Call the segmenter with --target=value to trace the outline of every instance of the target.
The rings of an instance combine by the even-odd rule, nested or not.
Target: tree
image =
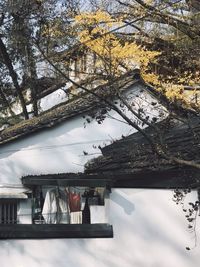
[[[45,77],[45,74],[43,70],[41,72],[41,65],[45,65],[44,61],[40,60],[40,56],[33,42],[33,38],[44,49],[49,52],[49,56],[54,53],[58,47],[69,44],[72,39],[71,36],[70,19],[72,15],[72,9],[78,9],[77,1],[70,1],[70,4],[63,1],[62,8],[60,2],[52,0],[46,0],[42,1],[34,0],[19,0],[15,1],[10,0],[6,1],[0,1],[1,19],[0,29],[2,33],[1,38],[1,53],[0,62],[7,68],[2,68],[2,85],[3,95],[1,92],[1,99],[2,109],[9,109],[11,117],[13,114],[10,108],[14,102],[18,101],[22,109],[23,118],[28,119],[29,115],[27,109],[27,103],[31,102],[33,115],[38,116],[38,95],[40,94],[41,87],[45,87],[44,80],[48,81],[53,79],[50,77]],[[56,39],[51,36],[50,31],[53,24],[55,29],[56,28],[65,30],[65,36],[63,35]],[[27,97],[26,90],[29,89],[31,93],[31,101]],[[69,30],[66,36],[66,26]],[[10,87],[4,86],[9,84],[6,82],[9,81]],[[49,31],[48,34],[42,34],[46,31]],[[60,11],[65,8],[65,13]],[[52,76],[56,79],[56,73]],[[40,87],[40,81],[44,82]],[[46,87],[48,87],[48,83],[47,81]]]
[[[200,44],[199,17],[197,1],[170,1],[114,0],[114,5],[107,1],[94,0],[88,1],[90,12],[82,11],[79,1],[32,0],[28,1],[18,0],[16,1],[0,1],[0,6],[2,15],[0,25],[0,64],[1,68],[0,97],[1,113],[5,115],[0,119],[3,125],[15,124],[20,118],[14,115],[12,103],[18,99],[22,108],[22,114],[25,119],[29,118],[26,93],[28,87],[31,92],[31,101],[34,116],[38,116],[38,96],[41,92],[41,80],[45,85],[45,89],[52,85],[56,89],[65,82],[71,82],[75,88],[80,88],[85,93],[92,94],[97,100],[102,102],[106,110],[112,109],[118,113],[124,121],[142,134],[149,143],[154,153],[159,157],[179,166],[185,166],[199,170],[200,166],[199,158],[195,159],[186,159],[183,155],[171,154],[156,123],[157,118],[149,119],[145,111],[136,108],[125,99],[119,89],[119,85],[111,86],[120,75],[124,75],[137,67],[137,73],[166,106],[169,112],[168,119],[186,121],[191,117],[199,115],[200,61],[199,54]],[[120,99],[122,108],[117,105],[103,93],[99,94],[94,90],[88,89],[87,84],[91,79],[78,82],[68,76],[70,60],[74,60],[81,51],[90,51],[95,54],[98,71],[92,74],[93,81],[100,78],[110,85],[112,96],[115,95]],[[148,126],[154,133],[153,137],[144,131],[144,126]],[[129,110],[137,119],[129,118],[123,110]],[[51,71],[51,76],[42,70],[41,65]],[[195,141],[199,140],[199,135],[194,131],[193,137]],[[99,10],[99,2],[103,3]],[[195,213],[198,208],[194,205]],[[180,196],[178,190],[176,196]],[[99,121],[105,116],[101,116]]]
[[[84,44],[92,51],[98,56],[97,59],[98,60],[97,64],[101,72],[110,79],[114,79],[121,74],[134,68],[140,68],[141,73],[144,79],[149,80],[157,79],[157,77],[150,72],[149,67],[149,62],[153,63],[154,59],[161,53],[154,51],[150,51],[137,44],[135,41],[131,42],[125,41],[118,37],[112,32],[112,28],[116,27],[122,22],[119,17],[119,20],[114,20],[108,13],[100,11],[90,13],[84,13],[75,17],[76,24],[78,29],[81,29],[78,33],[80,39],[79,41]]]
[[[22,105],[25,118],[28,118],[25,100],[23,94],[23,81],[19,85],[19,78],[14,68],[14,59],[22,66],[22,73],[24,80],[28,81],[31,91],[34,115],[38,116],[37,103],[37,70],[36,58],[40,58],[41,62],[46,62],[51,66],[58,77],[63,78],[88,93],[95,95],[95,92],[87,89],[87,87],[79,84],[72,79],[68,77],[67,72],[66,64],[72,56],[77,51],[77,47],[84,46],[97,55],[98,62],[97,63],[100,73],[105,80],[110,83],[118,76],[136,66],[140,69],[140,74],[142,79],[153,87],[168,104],[168,108],[171,108],[172,114],[184,117],[188,112],[193,113],[198,112],[198,105],[189,106],[189,103],[183,94],[183,90],[186,82],[190,85],[197,82],[197,77],[187,71],[181,77],[177,77],[177,68],[173,68],[176,75],[170,75],[163,70],[163,53],[166,53],[165,45],[162,51],[161,47],[162,41],[168,44],[170,41],[156,37],[148,44],[151,37],[148,32],[149,22],[155,24],[161,23],[165,29],[167,24],[167,18],[169,21],[168,26],[176,28],[193,41],[194,35],[198,37],[198,31],[194,26],[187,22],[188,18],[184,22],[179,17],[177,6],[171,5],[166,1],[162,3],[155,1],[151,1],[151,4],[141,1],[134,1],[133,5],[131,1],[123,2],[117,0],[119,6],[119,10],[112,10],[111,14],[105,11],[96,11],[88,13],[83,12],[78,15],[74,10],[71,14],[71,5],[69,12],[64,5],[65,15],[51,10],[56,7],[55,1],[32,2],[28,3],[23,14],[21,5],[14,6],[12,12],[7,15],[12,17],[12,24],[9,24],[7,32],[16,24],[21,27],[24,38],[18,32],[14,39],[16,44],[23,39],[22,43],[17,46],[13,45],[14,41],[8,38],[6,44],[10,44],[10,48],[15,51],[13,61],[4,42],[1,42],[2,54],[14,86]],[[160,156],[176,163],[191,166],[195,168],[199,168],[199,163],[171,156],[167,151],[157,128],[148,119],[147,115],[136,110],[122,97],[118,88],[112,88],[121,100],[122,104],[130,111],[145,125],[153,128],[157,133],[158,138],[157,141],[153,140],[144,132],[142,127],[128,117],[115,105],[102,96],[96,96],[108,106],[113,109],[129,124],[144,135],[151,144],[153,150]],[[141,21],[143,24],[142,28],[138,30],[141,34],[138,38],[135,31],[124,32],[124,30],[127,26],[138,28]],[[59,51],[63,46],[66,51],[65,58]],[[4,103],[8,108],[9,104],[1,94]],[[151,43],[153,48],[158,46],[158,52],[150,48]],[[43,9],[45,4],[50,6],[48,10]],[[34,23],[30,22],[34,14]],[[126,38],[131,33],[134,37]],[[180,9],[185,8],[185,5],[181,5]],[[175,10],[172,16],[171,11]],[[170,34],[174,32],[170,29]],[[147,40],[143,38],[147,36]]]
[[[173,100],[179,99],[183,100],[182,92],[186,85],[191,87],[199,85],[199,59],[198,55],[199,45],[199,32],[198,28],[199,22],[197,13],[192,12],[188,8],[188,4],[183,1],[118,1],[120,8],[119,13],[122,11],[125,17],[125,22],[135,29],[135,33],[139,35],[139,41],[151,48],[161,51],[162,55],[154,67],[157,73],[162,76],[162,84],[164,84],[165,89],[161,89],[168,94],[166,95]],[[139,16],[137,23],[130,23],[135,17]],[[197,107],[200,103],[196,103]],[[195,96],[195,91],[192,92]],[[192,50],[195,53],[191,53]]]
[[[99,24],[105,23],[103,20],[106,20],[106,23],[112,23],[109,16],[98,12],[97,14],[87,14],[83,16],[78,16],[77,21],[83,20],[80,24],[85,26],[87,20],[90,28],[85,31],[84,28],[80,33],[80,41],[87,45],[91,50],[96,52],[99,57],[100,67],[105,66],[103,70],[106,74],[106,76],[109,75],[109,82],[111,83],[118,73],[117,64],[122,63],[123,66],[126,62],[126,50],[128,49],[123,50],[123,47],[127,48],[126,43],[122,46],[115,37],[108,31],[104,32],[104,28],[99,28]],[[153,150],[160,156],[172,162],[200,169],[200,166],[198,162],[190,161],[186,160],[170,155],[162,141],[162,137],[159,132],[159,130],[155,125],[148,121],[146,114],[142,114],[138,110],[134,110],[134,108],[121,96],[119,88],[115,87],[113,89],[115,93],[120,99],[123,105],[137,117],[143,124],[153,128],[156,133],[157,141],[151,139],[151,137],[146,134],[142,127],[133,120],[129,118],[114,104],[103,96],[98,94],[94,91],[92,91],[81,85],[72,80],[63,73],[48,57],[43,54],[45,58],[64,78],[83,90],[88,93],[92,94],[97,97],[100,101],[104,102],[108,107],[114,110],[130,125],[134,128],[142,133],[151,145]],[[148,70],[148,64],[152,58],[154,58],[157,53],[148,51],[133,43],[133,46],[130,45],[130,49],[135,52],[136,58],[140,59],[139,63],[142,71],[141,71],[144,80],[146,76],[145,70]],[[93,35],[100,32],[100,36],[94,38]],[[114,41],[114,45],[110,46],[111,40]],[[160,83],[157,80],[153,84],[159,83],[158,84],[160,87]],[[121,48],[122,52],[118,53]],[[134,60],[134,56],[130,61]],[[149,77],[147,72],[147,74],[147,80]],[[130,54],[128,54],[128,55],[130,59]],[[91,17],[92,25],[90,19]]]

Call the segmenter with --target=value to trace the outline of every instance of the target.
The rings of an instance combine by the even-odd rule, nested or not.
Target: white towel
[[[56,189],[52,189],[52,190],[47,191],[43,208],[42,213],[43,216],[45,220],[45,223],[50,224],[65,223],[69,223],[69,211],[67,203],[67,198],[63,191],[59,190],[59,196],[58,198]]]
[[[73,224],[82,224],[82,211],[78,211],[76,212],[71,212],[70,215],[70,223]]]
[[[93,205],[90,206],[91,223],[91,224],[100,223],[106,223],[108,220],[106,215],[106,211],[105,206]]]

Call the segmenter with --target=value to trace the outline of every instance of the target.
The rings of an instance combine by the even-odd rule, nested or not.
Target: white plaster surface
[[[84,164],[90,159],[101,155],[101,150],[98,148],[109,144],[118,139],[121,139],[122,135],[126,136],[134,132],[134,129],[125,123],[120,116],[113,111],[110,111],[102,124],[99,125],[96,120],[92,120],[89,124],[85,120],[90,117],[83,118],[83,115],[77,116],[56,127],[54,127],[21,139],[15,142],[2,146],[0,150],[0,183],[20,183],[20,178],[25,175],[34,174],[42,174],[68,172],[76,172],[84,170]],[[155,100],[150,96],[141,91],[141,87],[134,88],[134,93],[129,93],[130,97],[129,98],[130,104],[133,98],[134,99],[135,109],[142,108],[147,112],[150,118],[152,117],[160,111],[163,112],[163,109],[159,106],[155,110],[155,106],[151,106],[151,102]],[[125,110],[128,117],[134,117],[129,111]]]
[[[5,267],[9,266],[16,267],[53,267],[57,266],[62,267],[70,266],[91,267],[134,267],[132,266],[141,267],[198,267],[200,253],[198,247],[190,251],[185,250],[185,246],[193,246],[194,243],[193,234],[188,233],[182,210],[172,200],[172,192],[161,190],[148,190],[118,189],[111,194],[111,199],[108,204],[107,211],[109,215],[109,221],[113,224],[114,232],[114,239],[74,239],[32,240],[0,240],[0,257],[1,261],[0,266]]]
[[[199,247],[190,251],[186,251],[185,246],[194,246],[194,234],[187,231],[187,224],[182,209],[173,202],[171,191],[157,190],[115,189],[106,204],[106,216],[114,229],[114,239],[80,239],[26,240],[0,240],[0,267],[56,267],[86,267],[199,267],[200,252]],[[20,178],[25,175],[83,171],[85,163],[90,159],[101,154],[101,150],[92,146],[102,146],[127,135],[134,131],[126,124],[121,122],[119,116],[112,111],[101,126],[95,120],[83,127],[85,121],[81,115],[56,127],[38,133],[1,147],[0,152],[0,184],[20,184]],[[153,111],[149,107],[148,113],[153,117]],[[141,92],[140,96],[142,101],[143,96]],[[83,150],[89,154],[84,155]]]

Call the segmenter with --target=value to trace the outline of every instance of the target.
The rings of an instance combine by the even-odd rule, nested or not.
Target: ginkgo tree
[[[115,18],[114,19],[111,15],[104,11],[99,10],[95,12],[84,12],[75,17],[75,23],[79,39],[79,42],[85,45],[98,56],[96,64],[101,72],[105,74],[109,79],[118,76],[124,72],[139,67],[141,76],[144,80],[166,96],[171,102],[181,101],[184,106],[188,108],[191,104],[190,100],[194,98],[197,90],[192,90],[187,94],[184,93],[184,87],[186,84],[192,86],[200,83],[199,75],[195,75],[188,71],[186,71],[177,77],[166,75],[164,76],[159,74],[152,66],[156,64],[158,58],[163,57],[161,52],[148,49],[137,42],[137,40],[125,40],[119,37],[116,30],[124,23],[124,16]],[[199,104],[194,105],[194,102],[191,108],[199,109]]]
[[[171,163],[186,166],[190,168],[200,169],[199,156],[193,157],[188,160],[182,155],[175,153],[171,153],[166,144],[162,142],[162,137],[159,130],[156,125],[147,119],[148,116],[139,112],[127,103],[126,99],[121,99],[122,103],[134,114],[137,120],[131,119],[127,117],[125,112],[112,102],[96,94],[95,90],[88,90],[86,86],[71,79],[67,74],[69,63],[73,56],[77,57],[79,47],[84,46],[96,55],[96,66],[98,69],[98,77],[100,73],[110,85],[114,79],[131,70],[136,68],[140,70],[141,78],[148,84],[167,98],[171,103],[180,102],[187,108],[192,108],[192,111],[199,112],[199,104],[196,100],[196,105],[191,106],[189,99],[194,97],[196,93],[196,89],[189,91],[187,96],[184,91],[185,85],[194,87],[200,83],[199,72],[192,72],[189,67],[186,71],[179,71],[178,73],[176,68],[172,69],[172,75],[158,70],[157,65],[159,64],[165,67],[166,51],[155,47],[156,42],[143,42],[148,35],[145,31],[148,27],[141,18],[146,18],[148,23],[153,23],[158,21],[165,22],[165,29],[167,23],[179,30],[184,34],[188,34],[188,38],[193,38],[192,44],[198,41],[199,29],[192,24],[191,19],[188,24],[170,14],[162,12],[164,4],[168,5],[168,1],[143,1],[139,0],[131,1],[126,1],[128,10],[120,15],[115,16],[115,9],[113,14],[99,9],[93,12],[88,12],[77,10],[71,14],[66,15],[68,11],[63,9],[60,15],[55,12],[61,8],[56,9],[52,3],[57,1],[32,1],[37,3],[36,15],[32,21],[32,12],[29,12],[29,18],[24,12],[26,6],[22,6],[20,14],[17,10],[17,17],[9,22],[8,18],[14,14],[13,11],[10,15],[5,12],[1,19],[1,29],[5,36],[0,38],[3,38],[3,42],[0,48],[1,55],[4,50],[4,57],[1,63],[5,65],[6,59],[9,64],[6,65],[10,73],[5,72],[6,75],[11,77],[15,88],[22,100],[20,104],[24,106],[24,116],[27,120],[29,115],[26,109],[26,104],[23,98],[23,82],[20,83],[17,71],[15,71],[15,64],[24,67],[22,74],[30,74],[30,79],[26,81],[32,90],[32,100],[36,105],[34,116],[39,115],[37,110],[38,84],[36,83],[39,70],[36,60],[43,62],[48,62],[56,73],[67,82],[71,82],[74,85],[75,89],[80,88],[86,92],[92,94],[105,104],[105,106],[117,112],[123,120],[143,135],[159,158],[164,159]],[[7,16],[4,22],[14,24],[16,18],[21,20],[23,14],[25,17],[20,25],[32,27],[24,27],[25,31],[19,31],[20,34],[15,36],[14,41],[22,47],[15,58],[12,52],[18,49],[15,46],[11,45],[12,51],[8,46],[11,34],[8,26],[7,33],[3,24],[5,15]],[[133,18],[136,22],[140,19],[145,26],[141,28],[141,32],[146,34],[137,36],[133,30],[133,38],[124,38],[124,29],[132,24]],[[155,134],[153,140],[143,129],[143,125],[151,127]],[[174,34],[170,31],[162,39],[163,42],[169,44],[169,40],[174,38]],[[25,48],[30,45],[29,57],[24,57]],[[3,100],[5,106],[10,107],[5,95],[0,96]],[[46,13],[45,7],[45,3],[51,7],[49,13]],[[179,42],[187,47],[186,39],[182,38]],[[193,144],[192,139],[187,140],[187,147]],[[115,0],[124,6],[125,1]],[[194,131],[194,139],[199,138],[197,133]],[[32,63],[33,75],[29,72]],[[155,8],[157,2],[162,9]],[[45,13],[39,12],[38,3],[40,8]],[[63,51],[63,47],[67,52],[65,53],[59,53]],[[137,9],[132,3],[137,3]],[[35,23],[29,25],[26,21]],[[171,58],[176,58],[172,52]],[[5,92],[0,87],[0,93]],[[135,23],[135,29],[139,28]],[[23,42],[20,40],[23,34]],[[64,58],[59,56],[64,54]],[[137,123],[140,119],[141,124]],[[19,8],[18,4],[15,8]]]
[[[119,38],[115,33],[115,29],[122,25],[122,19],[118,18],[117,20],[113,19],[108,13],[99,10],[98,12],[83,13],[75,17],[76,26],[78,30],[79,41],[86,46],[97,55],[97,65],[102,72],[110,77],[114,77],[119,76],[126,71],[136,68],[140,68],[141,74],[144,79],[148,82],[158,83],[157,82],[158,77],[150,70],[150,63],[156,61],[156,57],[161,54],[160,52],[148,50],[143,47],[135,42],[131,42],[125,41]]]

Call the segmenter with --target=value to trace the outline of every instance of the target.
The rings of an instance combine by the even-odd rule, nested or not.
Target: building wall
[[[150,190],[118,189],[112,192],[107,211],[109,214],[109,221],[113,224],[114,230],[114,239],[70,239],[38,240],[0,240],[0,249],[1,267],[5,267],[9,266],[16,267],[53,267],[57,266],[61,267],[72,266],[86,267],[119,267],[123,266],[128,267],[161,267],[189,267],[199,267],[199,247],[190,251],[186,251],[185,246],[193,246],[194,242],[194,236],[187,231],[187,227],[181,207],[177,207],[172,200],[172,192],[161,190]]]
[[[69,120],[65,123],[60,124],[56,127],[45,130],[36,134],[20,139],[16,142],[1,146],[0,153],[0,179],[1,183],[20,183],[20,177],[31,174],[43,174],[67,172],[78,172],[84,171],[84,164],[90,159],[101,155],[100,147],[107,145],[118,139],[134,132],[134,129],[125,123],[116,112],[110,111],[101,125],[96,120],[87,115],[83,118],[84,113]],[[142,91],[142,86],[136,85],[128,91],[129,102],[133,101],[137,103],[136,108],[140,108],[146,109],[150,117],[151,117],[158,113],[159,108],[163,113],[163,109],[158,104],[158,111],[150,103],[156,100]],[[126,114],[130,117],[133,115],[129,112],[125,110]]]
[[[0,240],[0,251],[1,267],[11,266],[16,267],[52,267],[56,266],[63,267],[69,266],[92,267],[147,267],[169,267],[198,267],[200,253],[198,248],[187,252],[185,246],[194,246],[194,234],[187,232],[187,224],[181,208],[172,201],[172,192],[163,190],[116,189],[111,192],[110,199],[106,199],[105,214],[106,219],[114,226],[114,239],[81,239],[27,240]],[[101,154],[101,150],[97,146],[102,146],[133,132],[131,128],[121,120],[117,114],[110,112],[101,126],[94,119],[89,123],[81,115],[60,125],[1,147],[0,154],[0,178],[1,184],[19,184],[21,176],[31,174],[40,174],[83,171],[85,163],[90,159]],[[141,99],[139,107],[145,102],[151,103],[152,99],[143,93],[140,88],[135,88],[133,97]],[[156,115],[149,105],[145,104],[144,108],[148,108],[150,116]],[[195,198],[195,193],[191,193],[191,197]]]

